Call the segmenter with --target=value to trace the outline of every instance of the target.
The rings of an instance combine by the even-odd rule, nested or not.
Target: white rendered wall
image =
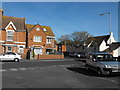
[[[114,50],[113,51],[113,57],[118,57],[118,49]]]
[[[106,44],[104,40],[103,41],[100,46],[99,49],[99,51],[103,51],[108,48],[110,47],[108,46],[106,46]]]
[[[110,33],[110,38],[108,39],[107,44],[111,44],[112,42],[116,42],[115,38],[114,40],[113,32]]]

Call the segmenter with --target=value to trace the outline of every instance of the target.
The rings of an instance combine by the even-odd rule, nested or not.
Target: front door
[[[7,52],[12,52],[12,47],[10,46],[8,46]]]

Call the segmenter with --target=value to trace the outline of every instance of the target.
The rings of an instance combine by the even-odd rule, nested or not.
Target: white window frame
[[[33,41],[36,42],[42,42],[42,37],[40,36],[33,36]]]
[[[12,52],[12,47],[10,46],[8,46],[7,51],[8,52]],[[11,47],[11,50],[9,50],[8,51],[9,47]]]
[[[10,22],[6,27],[5,29],[8,29],[11,24],[15,30],[17,30],[15,26],[11,20]]]
[[[24,51],[25,45],[18,45],[19,49],[19,51],[18,49],[19,53],[24,53]],[[21,46],[22,46],[22,47],[21,48]]]
[[[47,43],[52,43],[52,38],[47,38],[46,42],[47,40]]]
[[[14,37],[14,32],[14,30],[10,30],[6,30],[6,40],[9,41],[13,41]],[[10,32],[8,31],[13,32],[13,34],[12,35],[8,35],[8,32]],[[11,36],[12,38],[13,39],[8,39],[8,36]]]
[[[40,31],[40,28],[37,27],[36,30],[39,31]]]

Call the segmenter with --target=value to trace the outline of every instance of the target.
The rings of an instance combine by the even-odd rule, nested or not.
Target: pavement
[[[24,59],[20,61],[23,62],[25,62],[29,61],[30,62],[43,61],[85,61],[85,59],[81,58],[76,58],[72,57],[74,58],[68,57],[63,58],[65,59],[30,59],[32,60],[28,59]]]

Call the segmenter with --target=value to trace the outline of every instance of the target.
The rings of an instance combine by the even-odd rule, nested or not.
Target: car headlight
[[[77,56],[80,57],[80,55]]]
[[[107,65],[105,65],[105,68],[111,68],[111,66]]]

